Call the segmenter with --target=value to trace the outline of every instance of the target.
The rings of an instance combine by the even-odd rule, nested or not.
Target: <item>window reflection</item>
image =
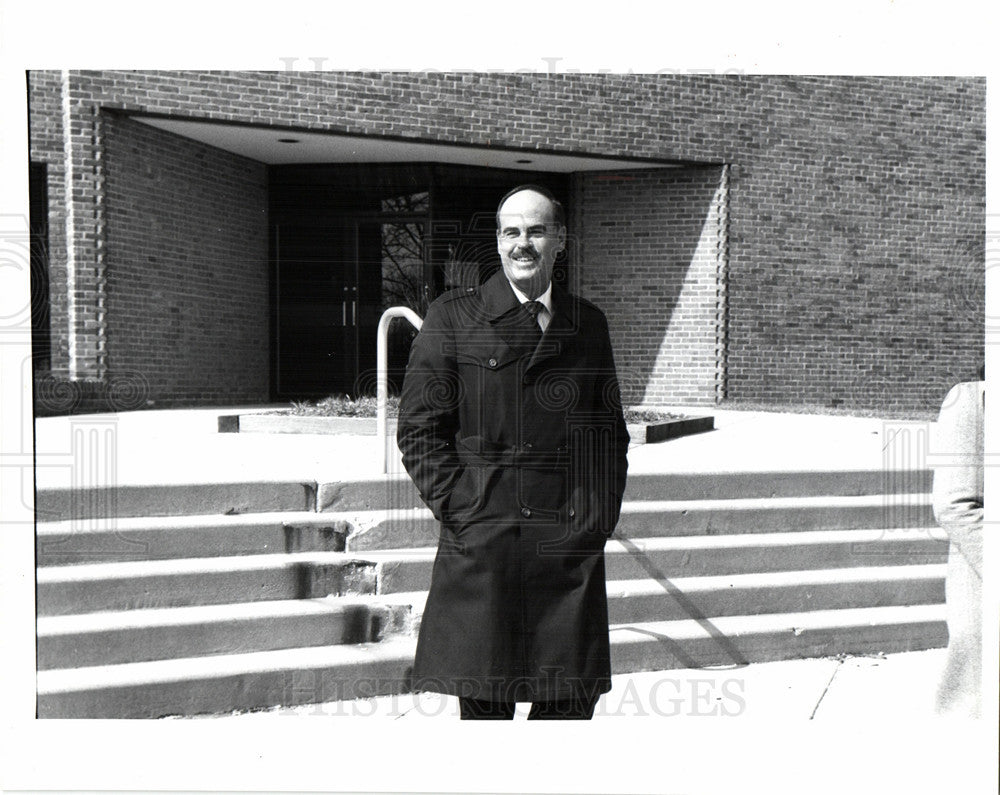
[[[414,193],[401,195],[381,199],[380,204],[382,212],[390,213],[407,213],[428,212],[430,201],[430,195],[428,191]]]
[[[406,306],[419,313],[423,312],[422,300],[424,291],[424,224],[415,222],[409,223],[394,222],[381,224],[381,261],[382,279],[381,310],[394,306]]]

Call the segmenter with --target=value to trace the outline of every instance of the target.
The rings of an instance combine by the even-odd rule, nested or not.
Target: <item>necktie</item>
[[[524,310],[530,317],[530,328],[532,329],[531,338],[531,344],[536,347],[540,342],[542,338],[542,330],[538,321],[539,312],[543,309],[544,305],[540,302],[536,301],[528,301],[521,304]]]
[[[539,313],[544,309],[544,304],[538,301],[528,301],[523,304],[524,308],[533,319],[540,329],[541,327],[538,318]]]

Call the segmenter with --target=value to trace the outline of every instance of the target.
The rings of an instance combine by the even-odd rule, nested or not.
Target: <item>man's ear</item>
[[[566,246],[566,238],[567,236],[566,231],[567,231],[565,226],[561,226],[558,233],[559,244],[559,248],[556,253],[558,253],[565,250]]]

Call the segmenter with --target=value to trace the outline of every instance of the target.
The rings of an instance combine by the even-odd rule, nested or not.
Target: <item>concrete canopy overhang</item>
[[[347,135],[339,133],[136,114],[130,114],[133,119],[156,128],[270,165],[367,162],[376,163],[433,162],[495,168],[562,173],[666,168],[686,165],[684,161],[638,159],[483,146],[438,143],[397,137]]]

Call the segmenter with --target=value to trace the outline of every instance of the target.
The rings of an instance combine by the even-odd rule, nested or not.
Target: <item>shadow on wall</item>
[[[579,179],[577,201],[580,212],[578,223],[576,290],[603,309],[609,321],[624,404],[714,404],[724,396],[724,348],[727,185],[722,165],[588,174]]]

